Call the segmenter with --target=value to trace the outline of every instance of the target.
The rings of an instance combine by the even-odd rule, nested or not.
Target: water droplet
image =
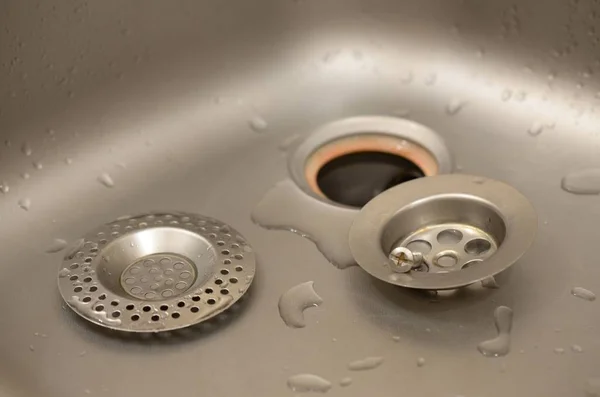
[[[418,367],[422,367],[424,366],[426,362],[424,358],[423,357],[419,357],[417,360],[417,365]]]
[[[340,53],[340,50],[332,50],[334,51],[329,51],[323,56],[322,61],[325,63],[329,63],[335,59]]]
[[[26,156],[31,156],[32,154],[32,150],[31,146],[27,143],[24,143],[21,147],[21,152]]]
[[[32,353],[35,349],[33,345],[29,345],[29,349]]]
[[[490,289],[498,289],[499,287],[493,275],[482,280],[481,283],[482,287]]]
[[[424,81],[427,86],[431,86],[435,84],[437,80],[437,76],[435,73],[431,73],[426,77]]]
[[[28,212],[31,206],[31,200],[28,198],[22,198],[24,199],[20,199],[18,202],[19,207]]]
[[[307,392],[315,392],[324,393],[330,390],[332,386],[331,382],[319,376],[312,374],[298,374],[288,378],[287,383],[288,386],[292,391],[300,393]]]
[[[67,244],[66,240],[61,239],[57,238],[53,240],[53,241],[48,247],[46,250],[46,253],[55,253],[61,251],[66,248]]]
[[[477,347],[481,354],[487,357],[493,357],[504,356],[509,353],[510,347],[510,333],[512,328],[513,310],[505,306],[500,306],[494,311],[495,324],[498,334],[496,338],[482,342]]]
[[[353,361],[348,364],[348,369],[354,371],[370,370],[379,367],[384,361],[384,357],[374,356],[372,357],[367,357],[363,359]]]
[[[392,338],[395,342],[399,342],[401,339],[401,338],[402,337],[396,335],[392,336]]]
[[[395,272],[388,275],[388,279],[393,283],[398,283],[403,284],[408,283],[413,280],[413,277],[408,274],[404,273],[405,274],[399,273],[395,273]]]
[[[268,124],[265,119],[259,116],[255,116],[249,121],[249,125],[251,129],[255,132],[260,133],[264,131],[268,128]]]
[[[405,108],[401,108],[394,111],[393,112],[394,115],[398,117],[405,118],[411,117],[410,116],[410,110]]]
[[[342,387],[346,387],[351,385],[353,381],[351,377],[344,377],[339,381],[339,385]]]
[[[512,90],[506,89],[502,91],[501,97],[502,101],[506,101],[505,102],[511,99],[512,95]]]
[[[93,309],[93,305],[84,302],[80,300],[79,296],[72,296],[69,300],[69,304],[77,311],[86,315],[93,318],[101,323],[112,325],[121,325],[121,320],[112,318],[108,316],[106,311],[103,310],[99,311]]]
[[[527,95],[528,94],[524,91],[519,91],[516,96],[516,100],[520,102],[522,102],[526,99]]]
[[[26,180],[30,178],[30,174],[25,172],[26,173],[22,173],[21,175],[22,179]]]
[[[356,61],[360,61],[364,58],[364,54],[359,50],[353,50],[352,52],[353,56]]]
[[[565,353],[565,349],[563,348],[558,347],[554,349],[554,353],[559,354],[561,355]]]
[[[109,188],[110,188],[114,187],[114,182],[111,176],[107,173],[102,173],[102,174],[98,176],[97,180],[106,187]]]
[[[4,194],[8,193],[10,189],[8,184],[7,183],[3,181],[0,185],[0,192],[2,192]]]
[[[68,276],[70,273],[69,269],[65,268],[62,268],[59,272],[59,277],[63,278]]]
[[[306,308],[319,306],[323,302],[322,298],[316,293],[313,286],[314,282],[310,281],[295,286],[290,289],[281,296],[278,305],[280,315],[285,324],[290,327],[297,328],[305,327],[304,315],[303,313]]]
[[[73,161],[73,159],[69,157],[68,157],[64,159],[64,161],[67,165],[71,165]]]
[[[543,123],[538,121],[534,121],[527,131],[530,136],[535,136],[533,137],[540,135],[543,131],[544,125]]]
[[[571,346],[571,350],[576,353],[581,353],[583,352],[583,348],[580,345],[574,344]]]
[[[43,338],[47,338],[49,336],[43,333],[36,332],[35,331],[34,336]]]
[[[596,299],[596,295],[591,291],[581,287],[575,287],[571,290],[571,294],[574,296],[590,302],[595,300]]]
[[[400,81],[405,84],[410,84],[413,80],[414,76],[412,72],[411,71],[407,71],[402,75],[400,77]]]
[[[347,237],[354,218],[358,211],[351,209],[330,206],[304,193],[291,180],[287,179],[279,183],[265,194],[252,213],[252,220],[257,224],[268,229],[287,230],[298,234],[314,242],[319,250],[331,263],[340,268],[346,268],[356,264],[350,250]]]
[[[566,191],[574,194],[583,195],[595,195],[600,194],[600,169],[596,168],[590,169],[583,169],[571,172],[561,179],[561,188]]]
[[[466,102],[456,98],[450,100],[446,107],[446,113],[449,115],[454,115],[456,114],[465,106]]]
[[[86,241],[82,238],[75,241],[72,246],[67,252],[64,257],[65,260],[70,260],[74,258],[76,254],[80,251]]]
[[[586,397],[600,397],[600,377],[598,378],[591,378],[587,380],[585,389],[586,395]]]

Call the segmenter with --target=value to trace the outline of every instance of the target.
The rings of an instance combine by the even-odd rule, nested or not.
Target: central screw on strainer
[[[371,200],[357,215],[349,232],[349,243],[353,257],[361,267],[372,275],[384,281],[404,287],[435,290],[452,289],[468,285],[488,278],[508,268],[522,256],[532,243],[537,229],[537,216],[529,201],[515,189],[504,183],[480,177],[454,174],[429,177],[411,181],[390,189]]]
[[[217,220],[199,215],[180,213],[167,214],[156,213],[122,218],[101,227],[79,240],[76,247],[65,256],[62,269],[59,273],[59,289],[63,298],[72,309],[84,318],[99,325],[118,330],[134,332],[158,332],[183,328],[203,321],[215,316],[234,304],[249,288],[255,273],[255,259],[253,251],[242,236],[231,227]]]

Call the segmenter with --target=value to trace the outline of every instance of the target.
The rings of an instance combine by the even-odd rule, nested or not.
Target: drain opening
[[[389,153],[372,151],[349,153],[337,157],[323,165],[318,172],[316,179],[317,185],[321,192],[330,200],[340,204],[356,207],[362,207],[374,197],[386,190],[402,183],[425,176],[423,170],[413,162],[403,157]]]
[[[418,178],[452,172],[452,163],[450,154],[442,139],[438,134],[424,126],[411,121],[389,117],[373,116],[364,116],[335,121],[316,130],[297,146],[290,157],[288,165],[291,177],[301,189],[312,196],[328,203],[348,207],[361,208],[374,197],[395,186]]]

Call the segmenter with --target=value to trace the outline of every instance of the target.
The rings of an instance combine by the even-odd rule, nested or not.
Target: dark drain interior
[[[414,163],[400,156],[382,152],[369,151],[346,154],[335,158],[322,166],[317,175],[317,183],[322,192],[328,199],[341,204],[356,207],[362,207],[373,198],[384,191],[399,184],[425,176],[424,172]]]

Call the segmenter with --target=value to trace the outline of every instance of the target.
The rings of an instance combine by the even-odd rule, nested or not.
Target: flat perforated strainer
[[[97,229],[76,242],[64,259],[63,266],[58,275],[58,286],[64,300],[76,313],[95,324],[117,330],[133,332],[158,332],[178,329],[202,322],[224,311],[240,299],[250,286],[255,273],[255,257],[251,248],[237,231],[222,222],[205,216],[183,213],[155,213],[120,218]]]

